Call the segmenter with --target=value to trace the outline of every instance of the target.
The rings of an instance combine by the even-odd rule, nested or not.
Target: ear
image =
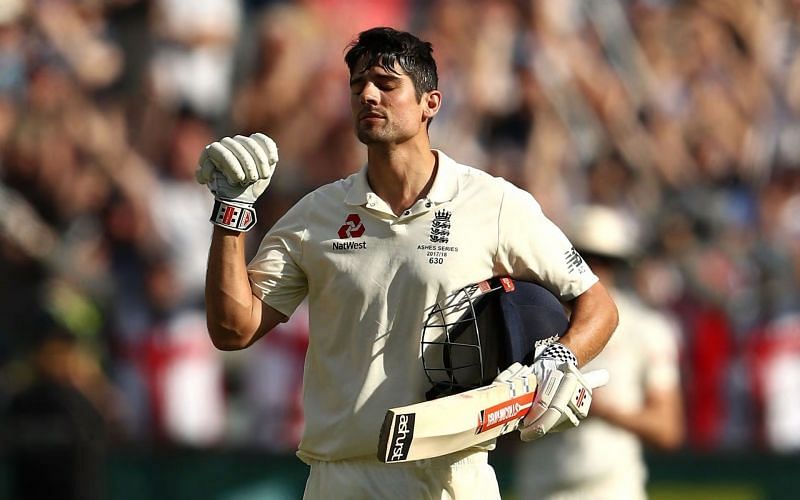
[[[437,114],[441,106],[442,98],[442,93],[438,90],[433,90],[426,93],[422,96],[423,112],[423,118],[429,121]]]

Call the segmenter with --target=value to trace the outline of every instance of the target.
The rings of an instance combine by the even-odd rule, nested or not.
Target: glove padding
[[[196,177],[197,181],[208,186],[215,198],[214,210],[210,221],[225,228],[246,232],[256,224],[255,202],[268,186],[278,160],[278,151],[275,142],[264,134],[256,133],[248,137],[243,136],[227,137],[206,146],[200,157]]]
[[[521,378],[530,375],[532,372],[532,366],[524,365],[518,362],[516,362],[498,374],[494,381],[495,382],[508,382],[515,378]]]
[[[531,369],[538,379],[537,391],[531,410],[520,424],[520,436],[523,441],[531,441],[539,438],[550,432],[556,432],[579,425],[581,421],[587,417],[592,399],[592,389],[604,385],[608,380],[608,372],[604,370],[596,370],[583,375],[577,368],[574,355],[563,345],[558,343],[550,346],[535,360]]]
[[[539,438],[548,432],[556,432],[576,426],[587,417],[592,398],[592,389],[605,385],[608,381],[608,371],[601,369],[581,374],[575,365],[563,363],[548,374],[547,379],[537,386],[537,393],[530,411],[519,424],[520,436],[523,441],[531,441]],[[534,367],[516,362],[496,376],[493,382],[510,382],[515,379],[530,377],[534,371]]]

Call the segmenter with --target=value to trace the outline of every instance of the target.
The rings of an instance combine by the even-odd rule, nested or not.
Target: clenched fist
[[[278,161],[278,151],[275,142],[264,134],[256,133],[248,137],[238,135],[234,137],[226,137],[205,147],[198,161],[199,166],[195,176],[199,183],[207,185],[215,197],[214,209],[210,221],[220,226],[239,231],[248,231],[256,224],[255,202],[268,186]]]
[[[535,374],[538,382],[536,395],[531,409],[520,425],[520,436],[523,441],[531,441],[539,438],[550,432],[556,432],[571,427],[576,427],[587,417],[592,400],[592,389],[607,384],[608,372],[602,369],[583,374],[578,370],[576,358],[570,350],[560,343],[554,343],[545,348],[529,369]]]

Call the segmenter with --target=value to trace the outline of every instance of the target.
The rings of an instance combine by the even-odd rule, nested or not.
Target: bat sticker
[[[486,409],[480,410],[478,418],[478,423],[475,433],[479,434],[514,420],[524,417],[532,405],[534,393],[527,393]]]
[[[415,414],[410,413],[408,414],[400,414],[395,418],[393,431],[392,434],[393,438],[391,444],[390,453],[386,460],[388,462],[393,462],[402,461],[407,458],[414,433]]]

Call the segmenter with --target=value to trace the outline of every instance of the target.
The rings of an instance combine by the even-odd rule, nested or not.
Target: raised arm
[[[247,347],[287,318],[253,295],[247,273],[245,254],[246,232],[256,223],[255,201],[267,188],[278,159],[277,148],[272,140],[260,133],[247,137],[225,138],[206,147],[200,157],[197,181],[207,185],[216,198],[211,220],[216,226],[213,233],[207,268],[205,295],[208,328],[212,341],[217,348],[224,350],[235,350]]]
[[[212,238],[206,278],[205,297],[208,330],[212,341],[216,347],[222,350],[236,350],[246,348],[281,322],[286,321],[286,317],[253,295],[247,273],[244,249],[246,233],[215,227]]]

